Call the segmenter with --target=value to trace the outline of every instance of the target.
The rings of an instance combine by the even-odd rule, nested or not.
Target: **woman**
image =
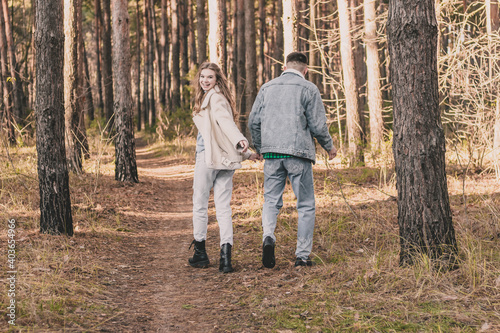
[[[198,131],[196,150],[196,158],[193,188],[193,214],[194,256],[188,260],[192,267],[203,268],[209,266],[209,260],[205,248],[208,219],[208,202],[211,189],[214,188],[214,200],[220,235],[220,261],[219,270],[225,273],[234,271],[231,264],[231,250],[233,242],[232,214],[230,204],[232,192],[234,170],[241,167],[240,162],[245,159],[257,160],[259,155],[248,152],[248,141],[239,130],[235,123],[235,108],[226,77],[215,63],[203,63],[193,81],[195,95],[193,115],[193,119]]]

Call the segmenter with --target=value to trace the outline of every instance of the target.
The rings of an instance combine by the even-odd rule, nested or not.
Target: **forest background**
[[[327,164],[324,179],[342,191],[342,184],[364,184],[363,190],[372,187],[394,195],[394,162],[391,152],[393,115],[386,27],[389,1],[351,0],[327,1],[264,1],[145,0],[128,2],[131,65],[130,78],[134,130],[139,139],[154,145],[152,149],[173,151],[173,156],[184,158],[194,131],[191,119],[191,81],[200,62],[207,60],[220,64],[230,81],[236,97],[240,128],[246,134],[246,121],[259,86],[282,73],[284,55],[293,50],[305,51],[310,61],[308,79],[317,85],[322,94],[332,135],[341,149],[337,169],[353,168],[341,177],[333,177]],[[500,178],[500,38],[499,7],[496,1],[440,0],[435,3],[438,22],[438,68],[441,118],[446,137],[448,173],[454,176],[450,192],[455,194],[453,210],[461,214],[456,220],[460,248],[466,249],[460,272],[446,278],[431,270],[424,261],[415,280],[399,272],[414,285],[432,290],[415,313],[444,313],[433,302],[440,287],[446,285],[448,294],[440,294],[439,299],[453,303],[442,316],[423,324],[403,314],[392,312],[394,328],[443,330],[492,329],[498,326],[498,260],[499,214],[497,185]],[[99,177],[109,171],[110,144],[114,141],[115,99],[112,52],[117,45],[112,43],[112,0],[77,1],[65,1],[65,65],[64,69],[66,141],[68,165],[73,174],[83,177],[90,164],[94,195],[110,184]],[[2,151],[2,206],[18,215],[25,200],[31,205],[36,199],[23,192],[36,186],[34,165],[36,80],[35,26],[35,1],[2,1],[0,20],[1,93]],[[55,286],[50,295],[36,295],[24,307],[25,324],[61,325],[61,308],[78,309],[79,305],[58,298]],[[393,261],[380,268],[381,254],[359,278],[346,278],[347,287],[369,288],[370,283],[378,284],[376,290],[387,288],[394,280],[385,276]],[[319,318],[303,311],[284,318],[272,318],[277,328],[305,328]],[[374,320],[348,305],[345,327],[369,330]],[[458,315],[460,306],[466,306],[473,299],[479,299],[481,306],[465,319]],[[347,215],[356,220],[366,213],[363,206],[353,209],[342,192]],[[36,215],[30,207],[30,222],[25,225],[26,230],[37,229]],[[350,224],[348,217],[337,217],[335,226],[338,231]],[[325,239],[330,264],[349,260],[331,253]],[[100,211],[94,197],[82,210]],[[113,220],[112,231],[122,232],[128,228]],[[95,229],[81,216],[80,229]],[[365,238],[369,250],[380,251],[378,245]],[[319,194],[326,201],[333,196],[330,188]],[[366,225],[360,234],[367,236],[372,230]],[[387,313],[380,309],[377,326]],[[322,276],[325,282],[332,273],[324,271]],[[338,327],[338,319],[324,324]],[[414,323],[406,328],[403,318]],[[100,321],[86,318],[95,325]],[[362,196],[353,190],[352,197]]]

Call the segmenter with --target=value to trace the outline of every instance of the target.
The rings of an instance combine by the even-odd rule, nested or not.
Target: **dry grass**
[[[235,262],[240,271],[226,278],[226,286],[240,319],[220,322],[219,329],[236,331],[319,332],[357,331],[362,332],[492,332],[500,330],[500,251],[499,241],[500,193],[498,184],[491,175],[466,174],[456,172],[451,166],[448,179],[451,202],[461,262],[457,270],[449,272],[434,271],[424,256],[415,267],[401,268],[398,264],[398,237],[396,195],[390,168],[376,166],[347,169],[335,164],[329,168],[321,161],[315,167],[317,215],[313,253],[316,266],[309,269],[295,269],[293,265],[297,217],[292,189],[287,185],[277,230],[277,267],[273,270],[254,270],[245,268],[260,261],[262,186],[261,164],[248,164],[236,173],[233,200],[235,228]],[[38,234],[38,189],[34,148],[16,148],[9,150],[15,167],[2,152],[0,159],[0,225],[1,253],[6,257],[6,221],[14,217],[18,222],[17,247],[18,280],[16,297],[19,301],[17,323],[22,331],[92,331],[124,310],[115,304],[107,288],[111,283],[113,254],[119,246],[123,234],[129,232],[118,209],[122,193],[134,190],[116,184],[113,179],[112,146],[94,144],[95,152],[90,161],[86,162],[84,175],[70,177],[74,221],[78,236],[69,238]],[[177,144],[152,145],[152,154],[163,154],[166,150],[182,159],[192,154],[193,142]],[[8,299],[5,291],[0,296],[0,319],[2,330],[7,328],[5,311]]]

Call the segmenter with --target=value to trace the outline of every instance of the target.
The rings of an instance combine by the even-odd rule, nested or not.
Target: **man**
[[[264,170],[264,203],[262,215],[263,237],[263,265],[268,268],[272,268],[276,265],[274,251],[276,238],[274,234],[279,211],[283,204],[282,196],[288,176],[297,199],[298,225],[295,266],[313,266],[309,256],[312,249],[313,232],[315,221],[315,206],[312,165],[316,157],[314,137],[328,153],[330,161],[336,156],[337,151],[333,144],[326,122],[326,114],[319,90],[315,85],[304,78],[307,72],[307,57],[301,52],[292,52],[287,56],[284,71],[281,76],[263,85],[258,93],[249,117],[249,128],[253,143],[257,151],[265,159]]]

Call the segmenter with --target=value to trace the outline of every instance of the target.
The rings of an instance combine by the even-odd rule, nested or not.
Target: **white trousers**
[[[196,153],[196,159],[193,186],[193,236],[196,241],[201,241],[206,240],[208,220],[208,205],[211,189],[213,188],[216,213],[216,218],[219,226],[220,240],[220,245],[228,243],[233,245],[232,213],[230,203],[232,194],[234,170],[223,170],[211,169],[206,166],[205,159],[205,152]]]

